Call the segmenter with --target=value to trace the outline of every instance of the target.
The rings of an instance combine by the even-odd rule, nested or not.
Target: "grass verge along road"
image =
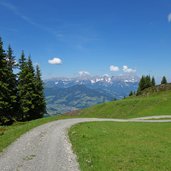
[[[76,153],[82,171],[107,171],[105,170],[113,171],[117,170],[124,171],[152,171],[171,170],[171,123],[127,123],[105,122],[95,122],[91,123],[82,123],[74,126],[70,129],[69,134],[71,142],[72,142],[73,148]]]

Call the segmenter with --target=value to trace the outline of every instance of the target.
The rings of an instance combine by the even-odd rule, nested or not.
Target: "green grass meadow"
[[[163,115],[171,115],[171,90],[167,91],[163,91],[155,93],[145,96],[135,96],[120,100],[106,103],[93,106],[89,108],[81,110],[78,115],[81,117],[86,117],[105,118],[133,118],[146,116]]]
[[[70,129],[69,134],[74,150],[78,157],[78,159],[82,171],[171,171],[171,123],[127,123],[105,122],[93,122],[91,123],[82,123],[74,126]]]

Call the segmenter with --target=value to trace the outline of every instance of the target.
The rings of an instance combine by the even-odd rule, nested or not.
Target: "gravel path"
[[[128,120],[120,119],[106,119],[84,118],[72,119],[60,120],[49,123],[38,127],[28,132],[22,136],[5,150],[5,152],[0,154],[0,171],[79,171],[79,166],[76,160],[75,154],[73,154],[71,146],[68,139],[67,133],[67,129],[71,127],[72,125],[83,122],[100,121],[104,121],[127,122],[171,122],[171,120],[143,120],[143,118],[129,119]]]

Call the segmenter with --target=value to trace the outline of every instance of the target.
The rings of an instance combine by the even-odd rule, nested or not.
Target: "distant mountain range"
[[[123,98],[125,96],[129,96],[127,95],[131,92],[129,91],[136,91],[138,86],[139,78],[138,76],[132,75],[131,75],[114,76],[110,77],[106,75],[104,76],[86,76],[71,78],[55,78],[47,80],[44,81],[45,85],[45,94],[47,102],[47,109],[49,114],[53,114],[69,112],[70,111],[85,108],[96,104]]]

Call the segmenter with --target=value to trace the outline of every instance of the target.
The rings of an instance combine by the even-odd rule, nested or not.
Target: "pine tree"
[[[23,51],[20,60],[20,69],[18,83],[19,96],[20,106],[20,112],[22,120],[24,121],[36,119],[42,117],[43,117],[43,115],[46,111],[46,107],[45,100],[43,92],[43,83],[41,79],[40,69],[37,67],[36,71],[36,75],[32,62],[31,57],[28,58],[28,60],[26,60],[24,53]]]
[[[129,94],[129,96],[132,96],[133,94],[132,90]]]
[[[145,76],[142,76],[142,78],[140,80],[137,92],[138,94],[143,90],[145,89],[145,85],[146,81],[145,80]]]
[[[37,96],[38,98],[36,87],[36,81],[35,72],[32,61],[30,56],[29,56],[27,65],[28,69],[27,78],[27,85],[28,91],[27,93],[29,94],[30,100],[29,98],[30,104],[30,109],[28,113],[28,120],[36,119],[38,118],[37,115],[37,109],[36,111],[37,107],[36,105],[37,103]]]
[[[6,56],[7,65],[8,71],[8,76],[7,74],[8,79],[8,83],[10,94],[9,102],[11,106],[8,111],[8,112],[11,116],[16,118],[18,110],[17,99],[17,85],[16,74],[13,73],[13,69],[16,67],[16,63],[15,58],[13,55],[13,53],[12,49],[9,44]]]
[[[167,80],[165,76],[163,76],[161,83],[162,84],[167,84]]]
[[[15,67],[16,69],[17,64],[16,63],[15,57],[13,55],[13,51],[10,45],[9,44],[6,56],[7,62],[8,65],[12,72]]]
[[[0,124],[4,124],[8,122],[8,123],[12,121],[13,123],[14,117],[15,119],[25,121],[35,119],[43,117],[43,115],[46,111],[46,106],[44,94],[43,89],[43,81],[41,80],[41,76],[40,69],[37,65],[36,69],[36,73],[30,56],[27,60],[25,57],[24,51],[23,50],[19,60],[19,64],[16,64],[15,57],[13,56],[13,52],[11,47],[9,46],[6,54],[3,48],[3,43],[0,37]],[[19,74],[14,74],[14,70],[18,65],[20,70]]]
[[[145,82],[144,89],[147,88],[151,87],[152,85],[151,83],[151,79],[150,75],[147,75],[145,78]]]
[[[152,81],[151,82],[152,86],[155,86],[156,84],[155,79],[156,78],[152,77]]]
[[[19,111],[18,120],[23,120],[21,121],[27,120],[27,114],[29,110],[29,106],[27,104],[29,103],[27,97],[28,99],[28,94],[27,90],[28,92],[27,85],[27,80],[26,75],[27,77],[28,71],[27,63],[24,52],[23,50],[20,58],[19,61],[19,67],[20,71],[18,75],[18,90],[19,106],[20,106]]]
[[[145,89],[153,86],[154,83],[155,85],[155,80],[152,80],[150,76],[151,75],[146,75],[148,76],[142,76],[142,78],[140,80],[137,92],[137,94],[140,94],[142,90],[143,91]]]
[[[1,37],[0,40],[0,123],[3,123],[5,118],[6,113],[5,110],[5,108],[6,110],[8,106],[8,102],[5,100],[7,100],[6,97],[7,83],[5,82],[6,78],[6,61],[5,56],[6,58],[5,52],[3,48],[3,43]]]
[[[11,87],[15,81],[15,78],[12,71],[12,67],[10,67],[9,62],[9,61],[7,58],[7,56],[4,49],[3,48],[3,43],[1,37],[0,39],[0,123],[3,124],[6,122],[11,122],[13,119],[12,112],[11,112],[13,108],[14,108],[13,103],[16,99],[15,100],[15,96],[13,93],[13,87]],[[12,80],[12,84],[11,82]]]
[[[22,51],[21,56],[19,60],[19,69],[22,70],[26,65],[26,60],[25,56],[24,51]]]
[[[37,64],[36,69],[36,90],[37,94],[36,109],[36,114],[38,118],[44,117],[43,116],[46,112],[46,104],[45,100],[44,91],[43,82],[41,78],[41,74],[39,66]]]

